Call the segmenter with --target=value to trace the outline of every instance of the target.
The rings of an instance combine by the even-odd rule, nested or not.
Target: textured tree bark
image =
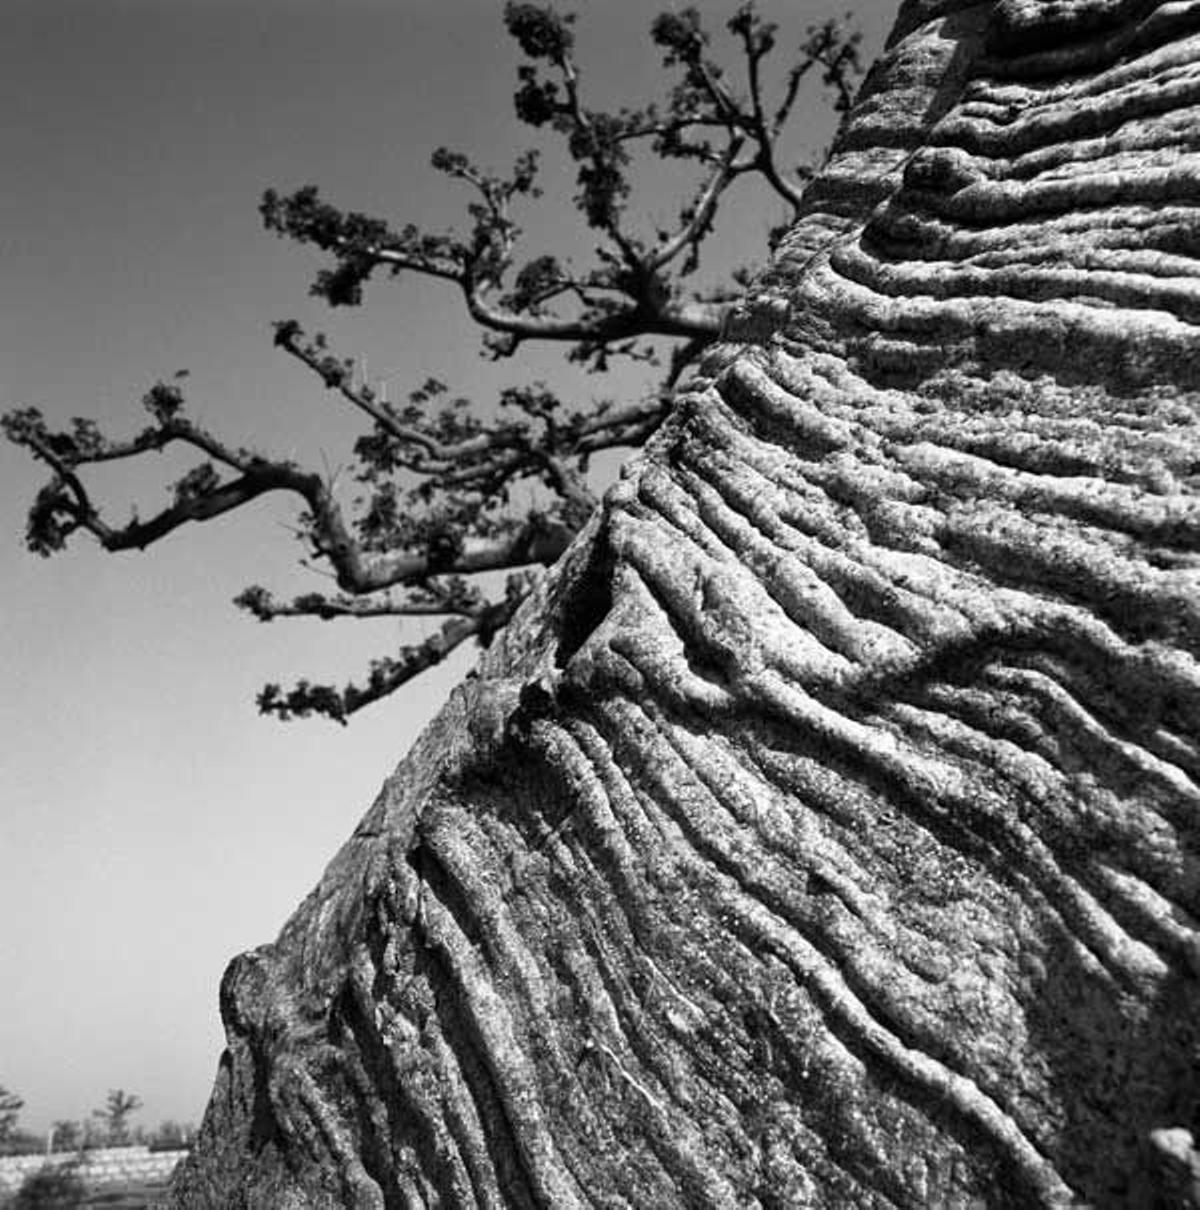
[[[1200,396],[1200,3],[1144,0],[910,0],[796,226],[651,445],[627,470],[577,543],[423,737],[277,941],[231,963],[220,996],[228,1039],[198,1148],[173,1185],[175,1206],[1167,1206],[1196,1204],[1200,1009]]]

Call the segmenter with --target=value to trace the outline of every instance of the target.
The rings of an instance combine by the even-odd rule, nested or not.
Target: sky
[[[306,294],[317,258],[263,231],[256,207],[263,190],[315,183],[344,206],[442,231],[463,213],[464,193],[427,166],[440,143],[502,168],[531,140],[511,116],[517,51],[505,34],[496,0],[8,0],[0,69],[0,409],[36,405],[56,424],[89,415],[114,437],[145,426],[139,400],[153,382],[186,367],[189,414],[222,436],[320,468],[344,465],[358,426],[313,379],[271,345],[271,320],[294,317],[387,380],[393,398],[431,375],[480,398],[537,375],[581,397],[638,390],[642,380],[627,374],[608,384],[559,372],[555,352],[534,355],[533,370],[478,359],[478,338],[452,289],[410,278],[371,288],[365,309],[333,312]],[[340,728],[322,719],[284,724],[258,715],[253,696],[265,681],[347,680],[422,626],[397,622],[256,622],[229,603],[250,582],[288,593],[327,586],[298,568],[291,502],[269,498],[203,525],[189,525],[143,553],[105,554],[83,535],[64,553],[45,560],[24,549],[24,513],[46,475],[19,449],[0,441],[0,936],[0,1085],[24,1097],[23,1128],[86,1117],[116,1087],[143,1099],[137,1122],[200,1121],[223,1042],[216,1001],[220,975],[233,954],[271,940],[373,800],[382,782],[476,657],[469,649]],[[634,0],[581,4],[577,35],[586,84],[604,104],[653,96],[662,76],[646,31],[657,6]],[[189,463],[168,455],[117,464],[90,480],[115,523],[139,500],[144,517]],[[570,174],[547,157],[547,197],[526,226],[550,249],[571,248]],[[759,257],[778,211],[739,209],[717,232],[734,257]],[[781,48],[799,43],[806,25],[835,11],[818,0],[778,0],[759,7],[781,24]],[[891,5],[859,5],[867,61],[884,41]],[[823,110],[794,135],[799,151],[826,143],[832,126]],[[638,199],[652,220],[674,213],[662,181]],[[700,3],[715,32],[732,4]]]

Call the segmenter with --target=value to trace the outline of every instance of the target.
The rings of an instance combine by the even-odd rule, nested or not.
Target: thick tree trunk
[[[1186,1205],[1195,1192],[1200,1020],[1200,427],[1200,4],[1146,0],[910,0],[795,228],[650,447],[628,470],[575,546],[413,750],[276,943],[234,960],[220,998],[228,1039],[199,1146],[173,1187],[176,1206],[887,1206]]]

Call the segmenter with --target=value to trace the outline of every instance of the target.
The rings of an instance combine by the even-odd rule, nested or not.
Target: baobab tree
[[[177,1206],[1188,1206],[1200,1201],[1200,500],[1200,270],[1199,11],[1179,2],[909,0],[788,234],[678,391],[669,416],[407,757],[277,940],[233,961],[220,989],[227,1042],[199,1142],[172,1189]]]

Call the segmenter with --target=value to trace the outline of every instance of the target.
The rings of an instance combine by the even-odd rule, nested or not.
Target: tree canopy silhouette
[[[519,122],[557,137],[575,173],[574,205],[596,240],[593,261],[581,266],[530,248],[513,210],[540,197],[538,152],[521,153],[508,174],[491,173],[460,152],[436,149],[431,165],[468,188],[465,225],[440,235],[334,206],[311,184],[287,194],[268,189],[259,208],[267,229],[325,255],[311,291],[333,307],[358,307],[372,278],[410,273],[456,286],[491,359],[517,358],[531,342],[554,342],[571,362],[600,373],[621,357],[645,365],[649,389],[634,404],[571,406],[540,380],[507,387],[487,406],[454,395],[445,382],[430,378],[397,403],[325,338],[290,319],[274,323],[274,343],[362,416],[366,429],[354,444],[356,496],[343,500],[331,478],[284,458],[232,445],[188,416],[181,374],[152,386],[141,401],[152,422],[130,438],[113,439],[84,417],[56,430],[36,407],[17,408],[3,417],[3,430],[52,472],[28,512],[27,543],[38,554],[58,552],[77,531],[89,532],[109,551],[146,548],[188,522],[212,519],[273,491],[299,497],[301,535],[313,563],[333,575],[338,591],[308,593],[283,601],[258,584],[244,590],[235,602],[264,622],[279,618],[438,617],[438,632],[374,660],[365,678],[340,688],[301,680],[290,690],[267,684],[259,694],[259,709],[284,719],[316,713],[338,720],[391,693],[472,638],[485,646],[525,597],[538,570],[563,553],[596,504],[588,460],[602,451],[640,446],[660,424],[679,374],[718,334],[747,271],[738,269],[723,287],[698,286],[702,250],[729,190],[741,182],[756,182],[784,213],[772,239],[791,224],[811,166],[782,163],[780,136],[794,116],[802,82],[816,72],[838,113],[846,112],[857,73],[859,35],[834,19],[809,28],[772,88],[763,70],[779,32],[746,2],[725,22],[738,60],[737,73],[721,64],[695,7],[659,15],[650,26],[670,82],[661,100],[607,111],[588,105],[570,16],[536,4],[509,2],[504,24],[522,52],[514,101]],[[169,488],[170,500],[153,515],[116,526],[107,520],[84,479],[86,467],[184,446],[202,459]],[[673,225],[647,233],[636,220],[631,201],[637,171],[656,160],[680,162],[694,171]]]
[[[133,1114],[144,1104],[139,1097],[122,1089],[113,1089],[108,1092],[104,1106],[95,1110],[94,1115],[103,1125],[105,1137],[112,1144],[117,1145],[127,1142],[129,1138],[129,1121]]]

